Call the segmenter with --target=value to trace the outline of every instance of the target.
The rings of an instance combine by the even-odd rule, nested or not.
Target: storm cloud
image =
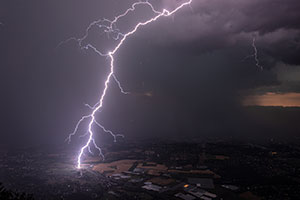
[[[141,28],[134,37],[130,37],[116,56],[116,74],[126,90],[131,91],[132,95],[122,96],[113,82],[104,107],[98,118],[108,127],[129,137],[139,137],[157,135],[186,135],[199,136],[219,134],[240,134],[249,125],[245,118],[245,112],[242,103],[244,98],[252,94],[263,94],[269,92],[289,92],[300,93],[299,80],[292,74],[299,71],[300,63],[299,55],[300,51],[300,2],[296,0],[194,0],[191,7],[187,7],[172,17],[162,19],[146,27]],[[133,1],[114,0],[90,1],[43,1],[28,0],[30,1],[1,1],[0,6],[0,21],[4,24],[0,26],[1,80],[1,100],[2,122],[1,141],[6,142],[19,138],[19,143],[57,143],[64,140],[82,114],[89,112],[84,103],[94,104],[99,96],[107,70],[107,60],[98,56],[91,50],[80,51],[75,42],[71,41],[57,48],[58,43],[72,37],[84,36],[86,27],[94,20],[105,18],[113,19],[115,15],[123,12]],[[147,8],[141,7],[127,18],[120,21],[118,25],[121,31],[127,31],[136,23],[137,19],[145,19],[154,14]],[[91,29],[89,36],[84,42],[91,43],[104,51],[113,46],[113,42],[107,39],[107,35],[101,35],[96,27]],[[171,9],[182,1],[169,0],[157,1],[152,1],[158,11],[166,7]],[[253,54],[252,41],[255,37],[260,62],[265,70],[261,71],[255,66],[254,58],[244,59]]]

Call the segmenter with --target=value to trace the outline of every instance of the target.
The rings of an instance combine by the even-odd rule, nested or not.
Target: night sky
[[[166,138],[184,137],[237,136],[243,138],[265,136],[289,137],[299,133],[299,109],[286,107],[300,105],[300,0],[194,0],[191,7],[186,7],[172,17],[164,18],[140,30],[126,41],[116,56],[116,75],[130,95],[124,95],[119,92],[115,82],[111,82],[108,94],[104,101],[104,109],[96,116],[108,128],[129,138],[157,137]],[[13,140],[19,144],[62,144],[81,116],[90,112],[84,103],[93,104],[99,99],[108,70],[108,60],[99,56],[90,50],[80,50],[74,40],[57,47],[59,43],[71,37],[83,37],[85,30],[92,21],[103,18],[113,19],[115,15],[122,13],[135,1],[125,0],[53,0],[49,1],[31,0],[15,0],[13,1],[0,1],[0,67],[1,117],[0,144],[13,144]],[[153,15],[148,8],[140,7],[137,11],[119,22],[118,26],[122,32],[129,31],[138,20],[146,20]],[[96,28],[92,28],[88,37],[83,43],[91,43],[101,50],[108,51],[115,43]],[[157,10],[174,8],[181,0],[151,0]],[[264,69],[257,68],[253,58],[243,59],[255,52],[251,44],[255,37],[260,63]],[[249,108],[248,105],[271,106],[285,106],[285,108]],[[99,138],[105,140],[107,136],[102,134]],[[81,130],[87,127],[84,123]]]

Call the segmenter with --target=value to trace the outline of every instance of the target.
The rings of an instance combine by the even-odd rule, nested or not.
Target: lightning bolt
[[[87,108],[88,107],[92,110],[91,114],[82,117],[78,122],[75,127],[74,131],[70,134],[66,140],[71,143],[71,138],[76,134],[81,123],[86,120],[89,120],[87,133],[79,137],[84,137],[88,136],[88,140],[81,148],[78,155],[77,160],[77,168],[80,169],[83,155],[87,149],[92,155],[91,146],[98,150],[100,156],[104,157],[101,150],[97,145],[94,138],[93,125],[96,125],[102,129],[106,133],[110,134],[116,142],[117,137],[125,137],[120,134],[116,134],[111,131],[107,129],[97,121],[95,116],[97,112],[101,110],[106,94],[108,90],[110,81],[113,79],[117,84],[122,94],[129,94],[129,92],[126,92],[121,85],[120,81],[117,78],[114,73],[115,60],[114,56],[127,39],[130,36],[134,35],[138,29],[149,24],[158,20],[159,18],[171,16],[184,7],[191,6],[192,0],[188,0],[177,7],[171,11],[164,9],[161,12],[154,9],[153,5],[147,1],[140,1],[135,3],[128,9],[123,13],[113,19],[115,20],[104,19],[93,21],[87,28],[84,36],[78,39],[74,37],[70,38],[65,41],[61,42],[58,46],[62,45],[67,42],[74,40],[76,41],[81,49],[91,49],[100,56],[104,56],[110,60],[110,70],[105,80],[104,84],[104,88],[101,95],[99,101],[93,106],[86,104]],[[130,31],[126,33],[121,33],[119,29],[117,29],[116,24],[118,20],[124,17],[129,13],[135,11],[136,7],[140,5],[149,6],[155,16],[146,21],[140,22],[136,24],[134,28]],[[103,53],[91,44],[83,45],[83,41],[87,38],[92,27],[96,26],[104,30],[104,33],[106,33],[108,37],[112,37],[114,40],[118,41],[114,49],[113,49],[107,53]]]
[[[252,45],[254,52],[253,54],[246,57],[245,57],[244,61],[245,60],[252,57],[254,58],[255,64],[257,67],[258,68],[262,71],[263,69],[263,67],[260,63],[258,56],[258,51],[256,45],[256,39],[254,36],[252,40]]]
[[[252,46],[254,50],[254,52],[253,56],[255,60],[256,64],[257,67],[261,70],[263,70],[263,68],[260,64],[260,62],[258,58],[258,51],[256,45],[255,41],[256,43],[256,38],[254,37],[252,41]]]

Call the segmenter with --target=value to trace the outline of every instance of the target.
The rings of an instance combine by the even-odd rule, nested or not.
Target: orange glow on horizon
[[[292,107],[300,107],[300,93],[283,93],[277,94],[279,93],[268,92],[268,93],[261,95],[251,95],[245,98],[243,105],[248,106],[273,106]]]

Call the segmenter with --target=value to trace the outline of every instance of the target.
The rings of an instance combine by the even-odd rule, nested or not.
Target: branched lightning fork
[[[115,60],[114,56],[119,49],[121,47],[128,37],[132,35],[141,27],[156,21],[157,20],[162,17],[166,17],[170,16],[174,14],[182,8],[186,6],[191,6],[192,0],[188,0],[181,4],[173,10],[171,11],[164,9],[161,12],[154,9],[153,5],[147,1],[140,1],[135,3],[128,9],[123,13],[115,17],[114,20],[103,19],[95,21],[90,24],[85,31],[85,35],[79,39],[74,37],[70,38],[65,41],[61,42],[58,46],[60,46],[70,41],[76,41],[81,49],[91,49],[100,56],[107,57],[110,61],[110,69],[109,73],[105,79],[104,88],[100,97],[99,101],[93,106],[86,104],[93,112],[89,115],[83,116],[78,122],[75,127],[74,131],[68,136],[67,141],[70,142],[72,137],[75,135],[79,128],[80,124],[84,121],[89,119],[88,128],[87,132],[79,137],[84,137],[88,136],[88,139],[84,146],[81,148],[79,154],[77,158],[77,168],[81,168],[81,161],[83,155],[86,149],[92,154],[91,145],[99,151],[99,156],[105,157],[104,156],[101,150],[97,145],[94,138],[93,126],[94,124],[100,127],[105,133],[109,133],[114,139],[115,142],[118,137],[125,137],[120,134],[115,134],[111,131],[107,129],[96,120],[95,116],[98,111],[103,107],[103,102],[107,92],[111,78],[113,78],[117,84],[122,94],[129,94],[129,92],[126,92],[121,85],[120,81],[117,78],[114,73],[114,64]],[[116,24],[119,19],[126,16],[129,12],[133,12],[136,8],[136,6],[144,5],[150,7],[155,16],[146,21],[137,23],[135,27],[130,31],[126,33],[121,33],[119,29],[117,29]],[[106,53],[99,51],[96,47],[89,43],[90,44],[83,45],[83,41],[87,38],[92,27],[95,26],[105,31],[102,32],[106,33],[109,38],[111,37],[118,42],[114,49]]]

